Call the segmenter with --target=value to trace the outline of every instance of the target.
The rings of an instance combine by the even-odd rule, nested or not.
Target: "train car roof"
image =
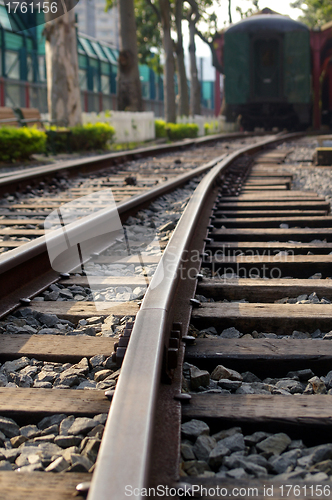
[[[237,23],[231,26],[225,30],[225,33],[246,32],[252,32],[272,30],[284,32],[289,31],[308,31],[308,27],[305,25],[288,17],[277,14],[261,14],[257,15],[254,15],[248,18],[243,19]]]

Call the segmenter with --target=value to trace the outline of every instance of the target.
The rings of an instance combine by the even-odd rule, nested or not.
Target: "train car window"
[[[254,97],[259,100],[270,99],[274,99],[279,97],[280,91],[280,45],[278,39],[256,39],[253,44],[253,85]]]
[[[275,63],[275,59],[274,57],[275,53],[271,47],[265,47],[267,48],[263,48],[261,55],[262,62],[262,66],[266,67],[269,66],[273,66]]]

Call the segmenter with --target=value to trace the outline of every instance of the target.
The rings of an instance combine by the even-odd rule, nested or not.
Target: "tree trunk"
[[[201,104],[200,85],[198,77],[196,58],[195,35],[195,31],[196,19],[192,19],[190,16],[189,21],[189,36],[190,42],[189,46],[190,62],[190,70],[191,76],[190,80],[191,82],[190,105],[190,112],[192,116],[201,114]]]
[[[208,45],[211,51],[212,59],[212,64],[216,69],[219,73],[223,74],[224,73],[224,69],[219,58],[217,51],[214,45],[215,45],[215,40],[209,41],[196,27],[195,30],[196,33],[202,41]]]
[[[163,34],[163,45],[165,58],[164,69],[164,96],[165,116],[166,122],[176,123],[176,113],[175,94],[174,77],[175,71],[174,66],[173,43],[171,36],[171,31],[170,4],[169,0],[159,0]]]
[[[45,51],[46,55],[47,85],[48,111],[49,109],[50,119],[55,121],[57,125],[74,126],[81,123],[81,104],[78,71],[78,60],[74,10],[73,8],[63,15],[47,23],[44,32],[46,39]],[[44,20],[48,21],[46,15]]]
[[[176,0],[175,11],[175,16],[177,36],[176,52],[177,56],[177,67],[178,79],[179,101],[178,114],[181,116],[189,116],[189,98],[187,81],[185,65],[184,60],[183,39],[182,30],[183,0]]]
[[[120,50],[118,62],[117,95],[119,110],[138,111],[143,111],[143,106],[138,61],[137,39],[134,6],[134,0],[119,0],[118,3],[120,27],[119,31],[120,37]]]
[[[231,6],[231,0],[228,0],[228,9],[229,23],[232,24]]]

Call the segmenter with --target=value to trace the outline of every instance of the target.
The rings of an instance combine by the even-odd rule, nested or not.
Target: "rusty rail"
[[[65,161],[54,164],[30,168],[22,171],[4,176],[0,177],[0,195],[9,192],[14,192],[43,179],[47,178],[51,178],[59,174],[75,175],[94,171],[119,165],[125,162],[145,157],[171,152],[179,151],[194,145],[202,145],[217,141],[235,139],[257,135],[253,133],[236,132],[234,133],[213,135],[194,139],[186,139],[170,144],[166,144],[135,149],[130,151],[124,151],[116,153],[110,153],[91,157]]]
[[[243,148],[231,154],[219,162],[204,178],[194,192],[164,252],[136,318],[111,406],[89,493],[88,500],[107,500],[111,498],[126,500],[126,486],[131,485],[139,494],[135,498],[139,500],[144,499],[143,489],[148,487],[148,478],[150,466],[150,455],[158,388],[162,367],[164,340],[169,324],[168,312],[180,277],[178,271],[195,229],[196,223],[207,199],[218,177],[229,164],[244,154],[253,153],[271,144],[301,136],[295,133],[279,136]]]
[[[19,304],[20,298],[38,294],[58,278],[58,274],[52,270],[48,255],[45,235],[22,246],[3,254],[0,258],[0,273],[3,285],[0,291],[1,304],[0,309],[0,317],[7,314]],[[123,222],[132,211],[137,211],[148,203],[162,195],[184,184],[194,177],[203,173],[210,169],[226,155],[222,155],[205,164],[175,178],[165,182],[141,194],[134,196],[129,199],[119,203],[116,208],[122,221]],[[92,235],[103,234],[102,228],[112,215],[112,209],[105,209],[66,226],[66,232],[69,240],[79,239],[81,234],[84,241],[86,232],[91,235],[91,242],[85,242],[86,254],[89,247],[91,253],[104,251],[105,243],[103,238],[95,239]],[[55,248],[62,245],[63,231],[59,229],[52,232],[52,235],[48,235],[48,241]],[[66,266],[70,268],[70,260]],[[63,263],[66,258],[63,254]]]

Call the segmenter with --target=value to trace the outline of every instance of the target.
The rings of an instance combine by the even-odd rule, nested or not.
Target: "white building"
[[[78,21],[79,31],[95,38],[106,41],[115,48],[119,49],[118,13],[116,6],[107,12],[105,12],[106,0],[80,0],[76,6],[75,11],[78,16]]]

